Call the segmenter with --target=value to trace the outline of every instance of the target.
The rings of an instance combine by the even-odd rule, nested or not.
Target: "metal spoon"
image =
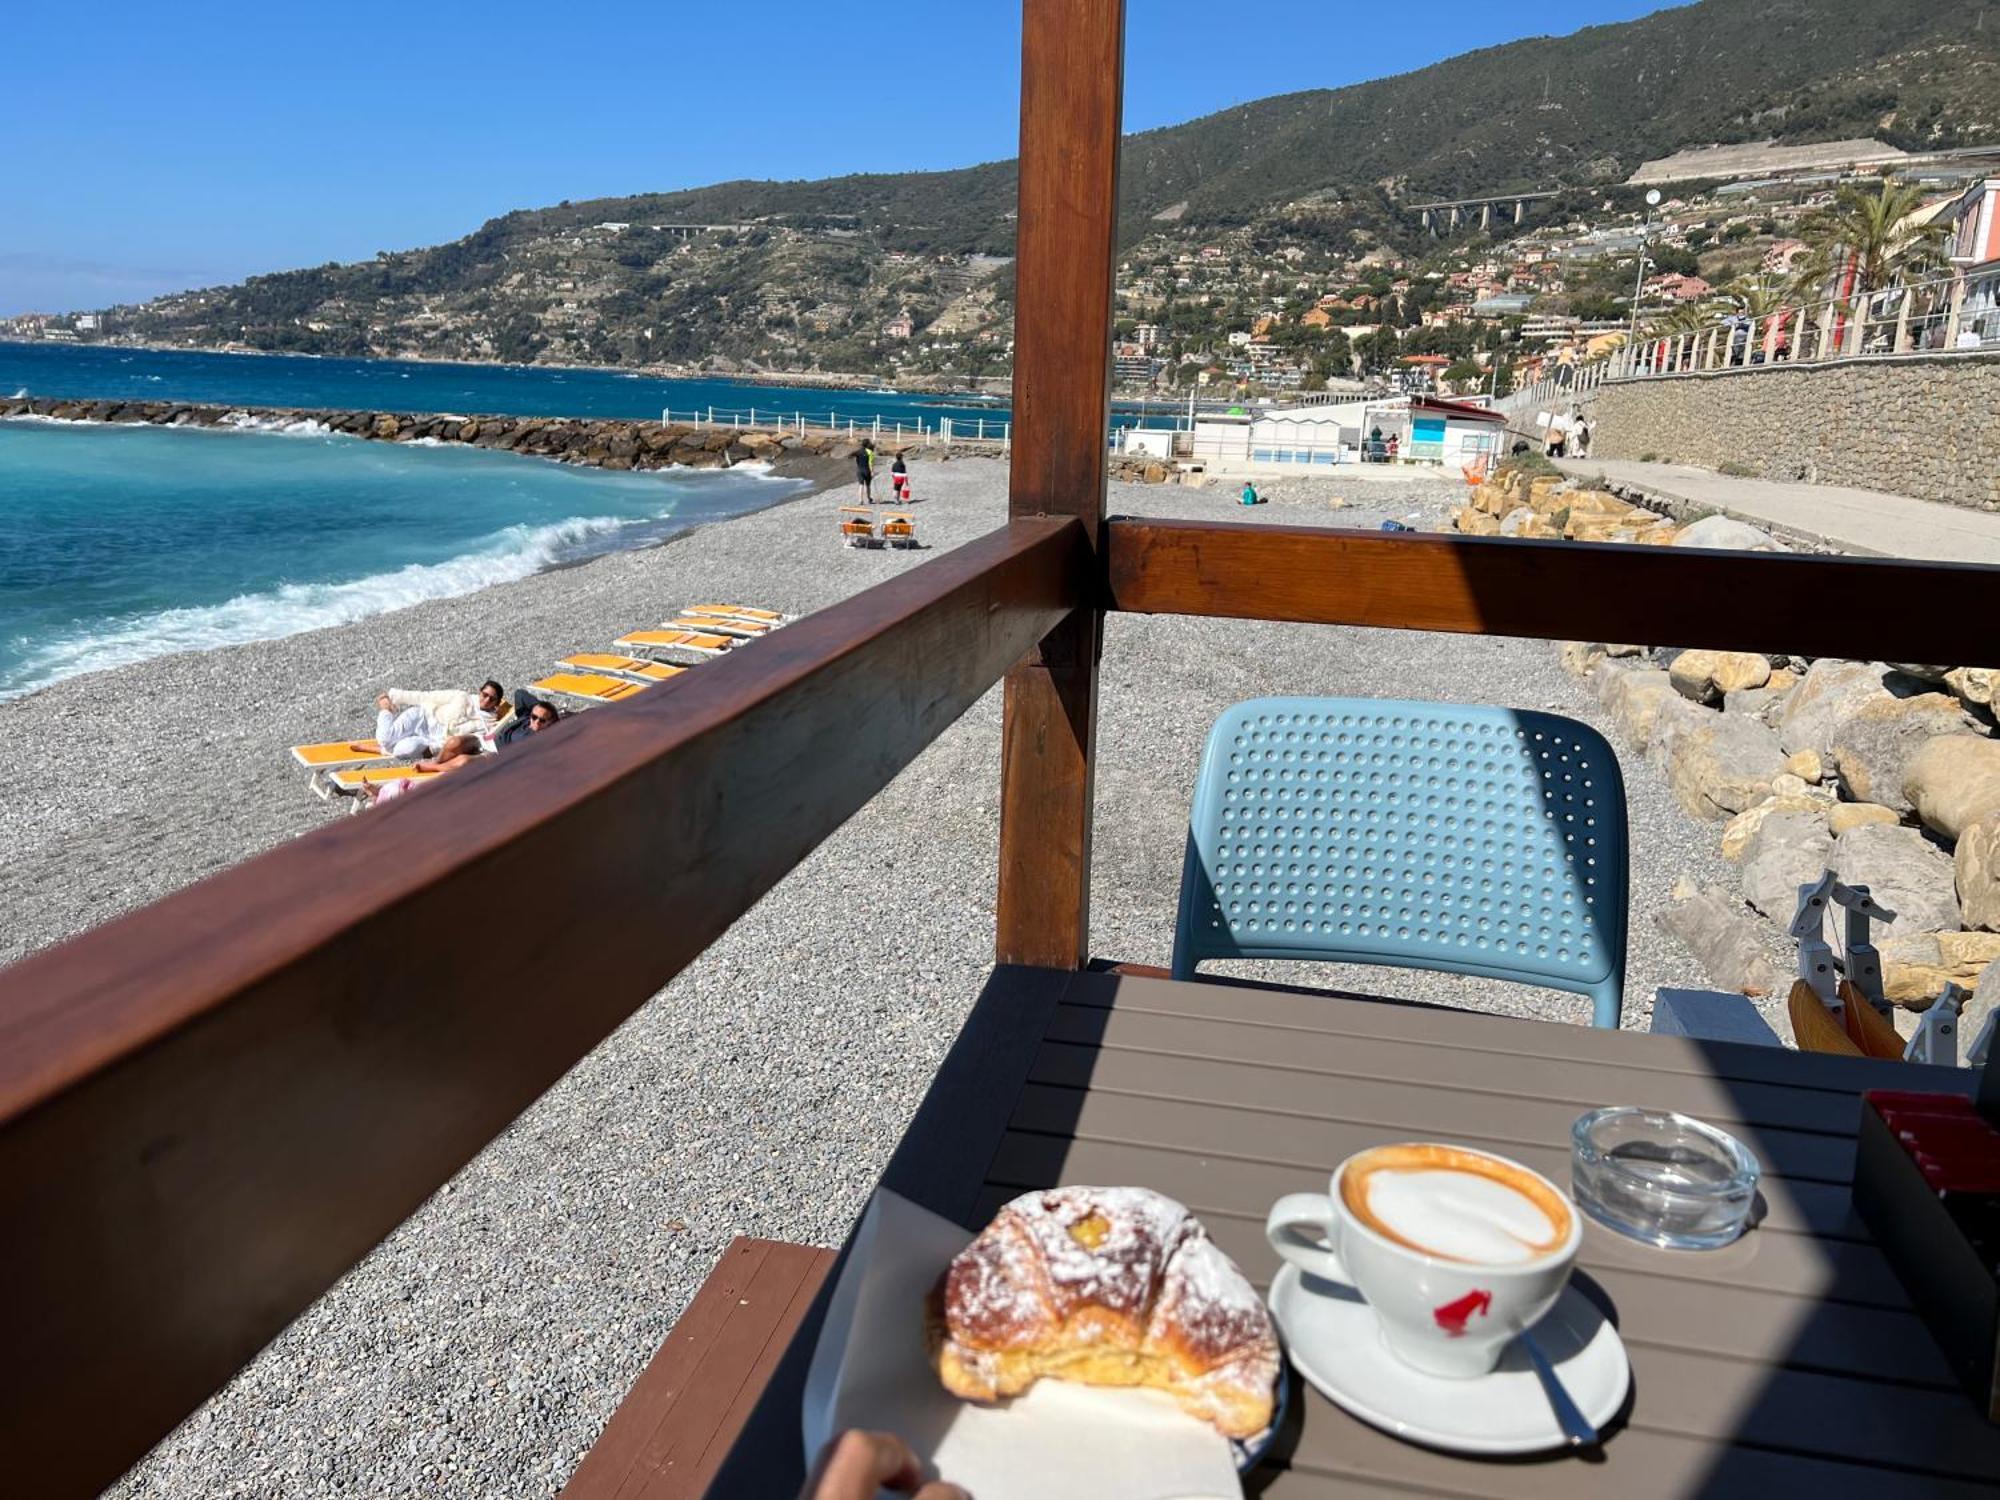
[[[1596,1446],[1600,1440],[1599,1432],[1583,1415],[1567,1391],[1544,1352],[1530,1332],[1523,1330],[1519,1335],[1520,1341],[1541,1384],[1567,1441],[1571,1447]]]

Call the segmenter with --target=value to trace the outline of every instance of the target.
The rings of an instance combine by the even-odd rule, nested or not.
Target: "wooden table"
[[[1354,1420],[1301,1382],[1298,1414],[1249,1488],[1283,1498],[1372,1492],[1523,1497],[1740,1495],[1990,1496],[2000,1481],[2000,1431],[1980,1421],[1849,1202],[1859,1090],[1880,1086],[1968,1091],[1969,1073],[1549,1024],[1257,987],[1006,967],[996,970],[885,1174],[884,1184],[972,1228],[1021,1191],[1069,1182],[1148,1185],[1184,1200],[1261,1288],[1278,1269],[1261,1231],[1266,1208],[1285,1191],[1323,1188],[1330,1167],[1359,1148],[1414,1136],[1487,1145],[1567,1183],[1567,1128],[1585,1109],[1613,1102],[1676,1108],[1742,1136],[1764,1165],[1762,1222],[1735,1246],[1704,1253],[1654,1251],[1588,1222],[1578,1268],[1612,1306],[1634,1367],[1635,1394],[1597,1459],[1470,1460],[1410,1446]],[[710,1494],[789,1497],[800,1483],[799,1388],[823,1311],[824,1290],[774,1372]]]

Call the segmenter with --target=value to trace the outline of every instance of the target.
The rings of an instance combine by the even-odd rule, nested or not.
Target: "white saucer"
[[[1467,1381],[1433,1376],[1412,1369],[1387,1350],[1372,1311],[1349,1288],[1315,1278],[1288,1264],[1278,1272],[1268,1300],[1285,1337],[1292,1363],[1313,1386],[1352,1415],[1403,1439],[1448,1451],[1485,1454],[1530,1453],[1564,1446],[1566,1442],[1539,1382],[1519,1345],[1509,1346],[1492,1374]],[[1578,1408],[1592,1424],[1602,1427],[1620,1410],[1630,1386],[1631,1371],[1621,1338],[1603,1313],[1572,1284],[1533,1331]]]

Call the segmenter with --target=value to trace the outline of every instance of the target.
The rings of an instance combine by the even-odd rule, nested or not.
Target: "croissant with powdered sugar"
[[[1229,1437],[1250,1437],[1271,1424],[1280,1353],[1271,1317],[1249,1282],[1180,1203],[1144,1188],[1069,1187],[1027,1194],[1010,1202],[949,1267],[932,1297],[930,1329],[934,1360],[944,1387],[966,1399],[989,1401],[1021,1393],[1045,1376],[1090,1384],[1157,1388]]]

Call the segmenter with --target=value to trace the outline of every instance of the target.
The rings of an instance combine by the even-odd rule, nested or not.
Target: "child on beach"
[[[899,450],[895,454],[891,468],[891,481],[894,500],[898,503],[909,503],[909,482],[907,468],[903,453]]]

